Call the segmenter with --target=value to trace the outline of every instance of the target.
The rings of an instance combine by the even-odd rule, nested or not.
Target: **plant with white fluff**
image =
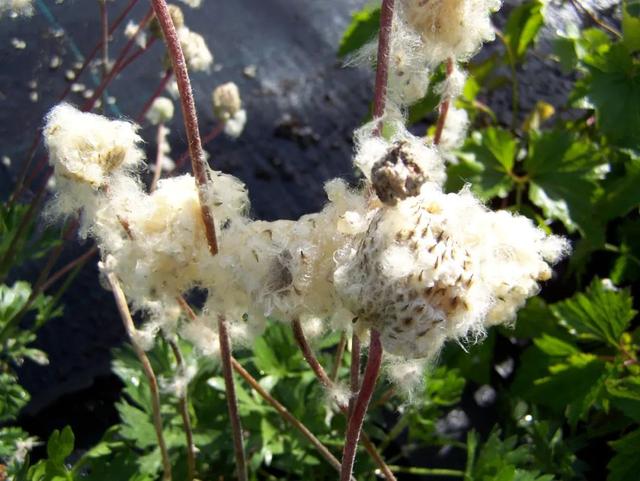
[[[192,342],[200,354],[230,359],[227,334],[234,345],[250,346],[271,318],[292,323],[303,352],[340,411],[347,412],[345,391],[319,368],[305,339],[337,327],[354,335],[353,341],[370,338],[369,358],[362,387],[352,386],[355,415],[350,416],[340,480],[350,480],[360,428],[385,349],[388,376],[408,392],[421,378],[425,362],[432,361],[447,341],[480,340],[490,325],[513,323],[518,309],[551,277],[551,266],[569,252],[566,240],[546,234],[528,219],[504,211],[490,212],[466,187],[457,194],[442,191],[446,177],[443,156],[461,142],[468,120],[451,104],[461,92],[466,78],[455,62],[464,60],[492,36],[488,16],[495,3],[447,0],[427,2],[406,0],[399,3],[388,40],[388,104],[373,110],[382,114],[357,132],[354,165],[364,175],[364,188],[353,190],[339,179],[326,183],[328,201],[322,210],[295,220],[260,221],[250,218],[247,188],[238,178],[205,168],[196,174],[160,180],[155,190],[147,194],[139,178],[142,156],[134,124],[109,120],[62,105],[51,110],[43,133],[60,190],[50,212],[70,216],[82,210],[81,233],[94,237],[102,253],[102,270],[113,286],[114,277],[122,285],[132,306],[148,316],[147,325],[131,338],[137,346],[148,348],[156,335],[180,336]],[[447,78],[439,88],[442,97],[440,133],[432,140],[412,136],[403,125],[403,111],[426,91],[430,71],[447,61]],[[237,85],[230,83],[219,86],[211,95],[215,114],[231,137],[240,133],[246,119]],[[186,27],[175,7],[170,12],[186,62],[192,70],[207,70],[213,60],[203,40]],[[204,309],[185,323],[177,320],[176,303],[185,302],[182,296],[196,286],[208,292]],[[169,99],[158,99],[151,108],[148,119],[161,125],[168,116]],[[171,388],[182,394],[189,375],[183,372]],[[212,249],[205,212],[210,212],[217,248]],[[178,76],[182,98],[186,93],[183,77]]]

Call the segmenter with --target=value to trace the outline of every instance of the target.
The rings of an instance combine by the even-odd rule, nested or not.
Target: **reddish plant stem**
[[[340,470],[340,463],[306,426],[288,411],[287,408],[269,394],[249,372],[247,372],[237,360],[231,356],[231,363],[234,370],[269,404],[277,411],[280,416],[288,422],[302,434],[319,452],[326,461],[330,464],[339,472]],[[182,296],[177,296],[177,300],[180,306],[191,321],[195,321],[198,317],[191,307]]]
[[[26,159],[23,164],[19,177],[11,197],[9,200],[9,205],[12,205],[19,196],[24,191],[25,181],[38,146],[42,138],[42,132],[39,128],[37,134],[30,148]],[[127,5],[113,23],[109,29],[108,36],[112,35],[118,27],[134,7],[138,0],[130,0],[129,4]],[[76,74],[76,79],[81,75],[89,64],[95,57],[102,46],[103,40],[100,40],[94,47],[90,53],[85,59],[80,69]],[[58,99],[58,102],[62,101],[70,92],[72,83],[70,82]],[[31,185],[27,182],[26,186]]]
[[[347,481],[351,478],[355,460],[357,446],[365,416],[368,406],[374,391],[380,369],[382,358],[382,346],[379,332],[372,328],[368,359],[363,378],[363,382],[349,419],[343,453],[341,469],[340,481]]]
[[[228,411],[232,430],[236,463],[236,472],[239,481],[248,481],[248,476],[243,443],[243,437],[241,421],[238,410],[238,406],[233,376],[232,368],[230,342],[226,320],[223,316],[218,316],[218,333],[223,375],[224,378]]]
[[[198,188],[202,219],[204,224],[206,237],[211,255],[217,255],[218,249],[213,214],[207,202],[207,189],[210,182],[207,163],[202,149],[195,103],[188,74],[185,58],[167,4],[165,0],[151,0],[159,24],[162,30],[177,81],[185,127],[192,164],[192,169]]]
[[[161,176],[162,170],[162,161],[163,157],[162,146],[166,140],[167,130],[163,123],[159,123],[157,130],[156,141],[157,145],[155,165],[155,169],[152,181],[150,185],[150,193],[156,190],[157,183]]]
[[[302,352],[303,356],[314,372],[316,376],[326,388],[333,388],[333,382],[327,375],[324,369],[320,364],[307,341],[305,336],[299,319],[294,319],[292,322],[292,328],[295,339],[299,347]]]
[[[295,339],[308,364],[310,365],[316,376],[326,389],[330,389],[334,388],[335,384],[327,375],[324,369],[315,356],[311,347],[306,339],[299,320],[293,320],[292,325]],[[375,445],[364,431],[362,433],[361,442],[374,461],[378,466],[388,481],[396,481],[395,476],[378,451]],[[345,417],[349,417],[349,406],[338,403],[338,407]]]
[[[82,111],[90,111],[101,96],[108,85],[121,71],[122,64],[125,60],[126,57],[135,44],[136,38],[144,29],[153,16],[153,9],[149,9],[141,21],[136,32],[127,42],[120,53],[113,66],[109,72],[97,88],[93,95],[83,106]]]
[[[187,481],[192,481],[195,477],[196,465],[195,446],[193,438],[193,434],[188,406],[189,406],[188,396],[187,387],[179,396],[179,408],[185,432],[187,445]],[[178,343],[171,339],[166,339],[176,359],[177,369],[180,374],[184,373],[185,368],[183,356]]]
[[[202,146],[204,146],[219,136],[223,132],[224,128],[224,123],[217,123],[212,129],[206,136],[202,138]],[[176,163],[174,170],[177,172],[184,164],[189,158],[189,151],[185,151],[180,157]]]
[[[351,363],[350,370],[350,399],[348,408],[349,416],[350,418],[353,408],[355,398],[360,388],[360,341],[355,332],[352,336]]]
[[[165,70],[165,72],[158,85],[152,94],[149,98],[145,103],[142,109],[135,119],[135,123],[141,124],[156,98],[158,98],[162,93],[171,79],[173,72],[171,69]]]
[[[383,0],[381,8],[380,19],[380,25],[377,56],[377,67],[376,72],[373,114],[374,119],[380,119],[383,117],[385,111],[387,92],[390,46],[390,39],[392,28],[394,4],[394,0]],[[375,133],[380,134],[382,127],[380,120]]]
[[[102,46],[101,44],[102,52],[102,62],[103,78],[107,76],[108,71],[109,57],[109,31],[108,12],[106,4],[106,0],[99,0],[99,6],[101,22],[102,36]]]
[[[440,143],[446,120],[450,106],[451,99],[448,95],[440,104],[438,120],[437,119],[436,130],[434,136],[434,144],[437,145]],[[454,66],[453,59],[449,58],[446,63],[446,75],[447,79],[452,75]]]
[[[61,278],[68,272],[72,270],[77,266],[81,265],[85,263],[99,251],[98,247],[94,245],[93,247],[88,250],[83,254],[68,263],[52,275],[44,282],[41,288],[40,288],[42,292],[46,292],[49,288]]]
[[[153,46],[156,41],[156,37],[151,37],[153,38],[149,39],[145,46],[137,50],[127,58],[122,61],[119,68],[121,72],[122,71],[139,57],[146,52]]]
[[[269,394],[250,373],[246,371],[238,361],[232,357],[231,360],[233,368],[258,394],[278,412],[280,416],[288,422],[302,434],[318,451],[323,458],[335,469],[339,472],[341,464],[335,457],[307,427],[289,412],[287,408]]]
[[[117,278],[114,273],[107,273],[107,279],[113,292],[114,298],[124,326],[135,353],[142,365],[143,371],[148,381],[151,394],[152,408],[152,417],[162,461],[163,467],[163,481],[169,481],[172,479],[171,466],[166,445],[163,434],[161,413],[160,398],[157,380],[151,364],[146,354],[137,341],[137,332],[128,307],[125,295]]]

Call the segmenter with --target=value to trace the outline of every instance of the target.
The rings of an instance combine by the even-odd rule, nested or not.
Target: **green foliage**
[[[339,45],[338,54],[341,58],[350,54],[354,53],[368,42],[374,38],[377,33],[380,19],[380,8],[368,6],[354,13],[350,24],[344,33]]]
[[[513,56],[514,61],[518,63],[522,62],[526,53],[543,25],[542,2],[535,0],[521,4],[511,12],[504,30],[504,36],[509,49],[509,53]]]

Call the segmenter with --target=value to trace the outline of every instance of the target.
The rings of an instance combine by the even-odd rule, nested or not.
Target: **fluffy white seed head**
[[[52,109],[47,116],[44,131],[45,143],[49,152],[49,162],[53,166],[57,176],[88,185],[95,189],[103,187],[111,174],[121,169],[132,169],[139,165],[142,159],[142,153],[136,144],[141,140],[137,133],[137,127],[133,124],[123,121],[112,121],[98,115],[81,112],[68,104],[60,104]]]
[[[181,0],[181,2],[185,4],[191,8],[200,8],[201,4],[202,4],[202,0]]]
[[[174,112],[174,104],[169,98],[163,97],[158,97],[153,102],[149,110],[146,115],[146,117],[152,125],[156,125],[169,122],[173,118]]]
[[[493,40],[495,33],[490,18],[491,13],[499,9],[501,2],[497,0],[401,0],[401,13],[406,23],[412,27],[422,38],[425,52],[431,62],[435,64],[442,62],[449,58],[466,60],[474,54],[479,49],[483,42]]]
[[[428,183],[423,185],[419,196],[406,198],[393,207],[382,206],[374,215],[368,229],[350,255],[339,260],[334,279],[337,290],[359,321],[380,330],[386,351],[407,358],[434,357],[446,339],[481,335],[487,325],[510,322],[527,298],[537,293],[539,281],[547,280],[550,275],[550,264],[558,260],[567,250],[566,240],[548,235],[534,226],[529,219],[502,211],[496,212],[488,211],[467,189],[458,194],[444,194],[436,185]]]
[[[225,122],[236,115],[237,112],[241,110],[242,106],[242,103],[238,86],[232,82],[228,82],[215,88],[212,93],[212,100],[213,110],[216,117],[223,122]]]
[[[231,117],[225,122],[224,129],[225,134],[235,139],[239,137],[242,133],[246,124],[247,118],[247,114],[245,109],[239,110]]]
[[[438,146],[440,150],[445,152],[451,150],[461,147],[466,138],[469,124],[469,119],[467,111],[461,108],[457,108],[452,105],[450,105],[440,140]]]
[[[190,70],[197,72],[202,71],[208,72],[213,62],[213,56],[206,43],[202,35],[192,31],[186,27],[182,27],[177,30],[179,40],[184,53],[185,59]]]

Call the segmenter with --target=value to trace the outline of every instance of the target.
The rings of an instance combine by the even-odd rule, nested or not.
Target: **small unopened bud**
[[[156,125],[166,123],[172,119],[174,112],[174,106],[172,101],[165,97],[158,97],[153,102],[146,116],[151,124]]]
[[[424,173],[414,158],[413,152],[411,151],[407,142],[399,141],[394,143],[392,147],[387,154],[374,164],[372,168],[372,184],[380,200],[387,205],[395,205],[399,200],[418,195],[420,191],[420,187],[426,180]]]
[[[226,121],[233,117],[241,110],[242,106],[239,90],[236,84],[232,82],[229,82],[217,87],[212,94],[212,100],[214,113],[216,117],[222,121]]]
[[[169,12],[175,28],[177,30],[184,26],[184,16],[181,8],[175,5],[168,5]],[[151,20],[149,24],[149,31],[151,35],[159,39],[162,39],[162,29],[155,15]]]

